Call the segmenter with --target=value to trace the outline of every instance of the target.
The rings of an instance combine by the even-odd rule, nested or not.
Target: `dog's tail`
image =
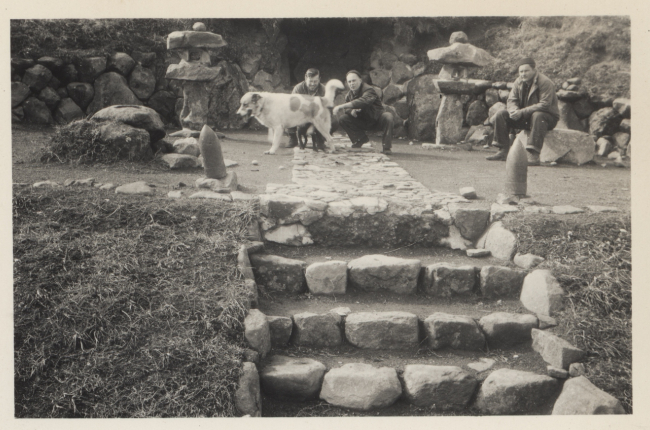
[[[334,106],[334,98],[335,100],[337,90],[341,90],[345,89],[345,88],[342,82],[336,79],[333,79],[328,81],[325,87],[325,94],[323,98],[326,103],[326,107],[330,108]]]

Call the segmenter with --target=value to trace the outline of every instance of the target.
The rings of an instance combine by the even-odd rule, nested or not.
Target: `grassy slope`
[[[630,216],[599,214],[556,217],[552,216],[528,216],[521,214],[506,220],[506,227],[516,233],[519,241],[518,250],[522,253],[532,253],[546,258],[544,265],[550,268],[566,292],[567,305],[558,317],[560,324],[558,330],[559,334],[587,352],[587,376],[595,385],[611,394],[622,402],[627,412],[632,413],[632,400],[631,251],[631,220]]]
[[[68,189],[57,191],[18,191],[14,196],[14,293],[15,415],[21,417],[106,417],[231,416],[235,414],[233,397],[239,374],[239,362],[243,349],[243,318],[247,304],[242,281],[236,269],[236,253],[251,216],[251,208],[237,205],[224,205],[115,196],[109,200],[95,190],[78,191]]]

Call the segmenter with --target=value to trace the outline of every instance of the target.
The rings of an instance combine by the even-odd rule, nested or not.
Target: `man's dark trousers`
[[[539,153],[541,152],[546,133],[554,128],[557,124],[558,120],[550,114],[545,112],[534,112],[529,118],[521,118],[515,121],[510,118],[508,111],[504,109],[498,112],[496,116],[494,132],[494,139],[498,148],[507,151],[510,146],[509,132],[511,129],[530,130],[530,136],[525,149]]]
[[[371,118],[359,116],[355,117],[347,113],[339,118],[339,125],[347,134],[352,143],[359,145],[369,141],[365,131],[377,130],[381,129],[383,132],[382,145],[384,150],[390,150],[392,146],[393,127],[394,119],[392,113],[388,112],[383,112],[379,119],[375,121]]]

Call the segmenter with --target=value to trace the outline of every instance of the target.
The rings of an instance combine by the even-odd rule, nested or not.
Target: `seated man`
[[[540,165],[539,156],[546,133],[555,127],[559,119],[558,101],[554,84],[550,79],[537,71],[535,61],[531,58],[524,58],[518,62],[518,70],[519,76],[516,80],[507,101],[507,109],[497,112],[494,127],[494,140],[493,145],[500,149],[497,154],[485,158],[489,160],[506,160],[510,145],[509,134],[510,129],[521,129],[530,130],[530,135],[526,145],[529,165]]]
[[[394,119],[392,113],[386,112],[377,92],[369,85],[362,82],[360,73],[355,70],[347,72],[346,79],[350,90],[346,96],[344,104],[334,107],[332,114],[336,115],[340,110],[344,109],[346,113],[339,119],[339,125],[345,131],[352,142],[352,148],[359,148],[370,140],[364,131],[381,129],[383,133],[382,145],[384,154],[391,154]]]
[[[325,94],[325,86],[320,83],[320,75],[319,70],[310,67],[306,72],[304,81],[294,87],[292,94],[302,94],[323,97]],[[290,141],[288,147],[291,148],[298,146],[297,132],[299,128],[303,136],[311,124],[307,123],[300,126],[291,128],[286,131],[289,133]],[[322,148],[324,145],[325,138],[315,129],[311,139],[314,147]],[[332,118],[332,127],[330,133],[337,128],[337,126],[334,115]]]

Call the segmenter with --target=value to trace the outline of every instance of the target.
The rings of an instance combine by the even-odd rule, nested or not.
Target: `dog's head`
[[[239,109],[237,112],[245,121],[249,120],[251,116],[256,116],[260,113],[263,106],[263,98],[261,94],[253,92],[248,92],[242,97],[240,102],[241,104]]]

